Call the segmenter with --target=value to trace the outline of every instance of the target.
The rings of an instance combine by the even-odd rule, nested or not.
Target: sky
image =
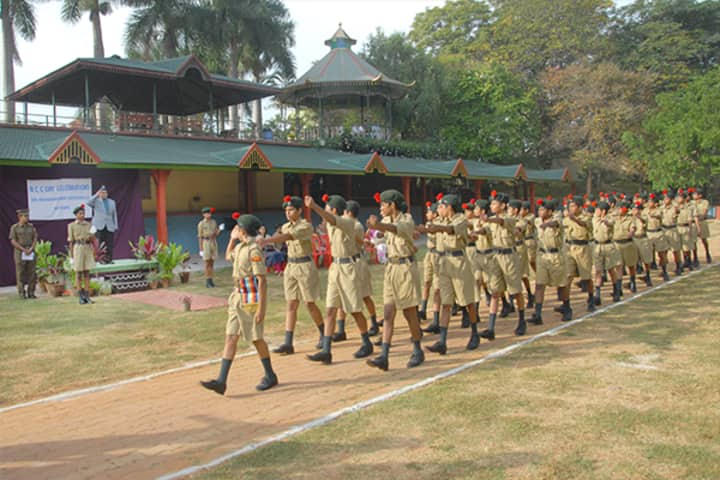
[[[359,51],[366,40],[377,28],[381,28],[387,33],[409,31],[415,15],[430,7],[444,5],[443,0],[284,0],[295,25],[295,44],[293,51],[296,61],[298,77],[310,68],[313,62],[322,58],[329,49],[323,42],[332,36],[340,22],[347,33],[358,41],[354,51]],[[15,67],[16,90],[80,57],[91,57],[93,53],[91,24],[86,14],[75,26],[64,23],[60,20],[60,1],[36,2],[37,32],[34,42],[19,41],[18,49],[24,64]],[[125,49],[122,41],[125,24],[132,9],[125,7],[116,7],[112,14],[102,18],[103,37],[106,56],[117,55],[125,57]],[[30,105],[30,113],[47,113],[46,107]],[[18,106],[18,112],[22,111],[22,107]],[[65,111],[70,116],[72,111]]]

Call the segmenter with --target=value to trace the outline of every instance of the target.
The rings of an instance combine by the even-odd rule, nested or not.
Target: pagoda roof
[[[414,83],[407,84],[392,78],[384,74],[375,67],[353,52],[351,48],[356,42],[344,31],[341,25],[332,37],[324,42],[332,49],[322,59],[317,62],[304,74],[293,83],[284,89],[280,97],[283,102],[290,103],[301,103],[309,99],[344,95],[367,96],[379,96],[389,99],[398,99],[404,97]]]
[[[221,75],[213,74],[193,55],[154,62],[146,62],[114,56],[105,58],[79,58],[9,95],[7,100],[45,104],[54,104],[77,107],[85,105],[85,79],[87,78],[90,105],[106,97],[118,109],[125,111],[153,113],[153,88],[157,93],[157,113],[172,115],[190,115],[279,94],[279,89]]]

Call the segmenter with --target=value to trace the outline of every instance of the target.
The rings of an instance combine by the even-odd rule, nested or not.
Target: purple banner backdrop
[[[114,199],[117,205],[119,226],[114,239],[114,258],[126,258],[131,256],[129,241],[136,242],[138,237],[144,234],[144,224],[142,210],[142,200],[138,172],[134,170],[117,169],[111,170],[80,166],[55,166],[50,168],[8,167],[0,167],[0,233],[3,237],[0,241],[0,286],[13,285],[15,281],[15,273],[12,249],[8,236],[11,225],[17,222],[15,209],[26,208],[28,203],[26,185],[27,179],[86,178],[92,178],[93,193],[103,184],[108,187],[110,198]],[[66,248],[67,226],[70,220],[60,221],[40,221],[32,222],[38,230],[40,239],[53,242],[53,252],[64,252]]]

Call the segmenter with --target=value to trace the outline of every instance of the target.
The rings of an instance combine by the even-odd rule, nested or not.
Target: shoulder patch
[[[255,254],[253,254],[250,258],[251,261],[254,262],[263,262],[263,260],[262,256]]]

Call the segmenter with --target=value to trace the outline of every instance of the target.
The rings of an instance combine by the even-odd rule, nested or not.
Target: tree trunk
[[[232,45],[230,51],[230,66],[228,72],[228,76],[235,79],[239,78],[239,73],[238,69],[239,63],[239,47],[236,45]],[[240,134],[238,105],[232,105],[229,107],[230,111],[230,118],[231,128],[234,132],[234,136],[239,138]]]
[[[2,34],[2,53],[3,57],[2,66],[2,76],[0,83],[0,111],[4,111],[4,121],[8,123],[13,123],[15,115],[15,106],[14,102],[5,101],[4,98],[15,90],[14,74],[14,55],[15,49],[12,20],[9,13],[9,0],[0,0],[0,10],[2,14],[1,28]]]
[[[592,193],[592,172],[588,170],[586,180],[586,194],[589,195]]]
[[[104,58],[104,47],[102,35],[101,16],[96,2],[95,8],[90,13],[90,19],[93,29],[93,54],[94,58]],[[95,106],[95,124],[97,128],[102,130],[106,126],[108,118],[107,119],[108,110],[105,104],[100,101]]]
[[[262,132],[262,99],[258,99],[253,102],[253,121],[255,125],[255,138],[260,140]],[[258,83],[260,82],[260,73],[254,73],[255,82]]]

